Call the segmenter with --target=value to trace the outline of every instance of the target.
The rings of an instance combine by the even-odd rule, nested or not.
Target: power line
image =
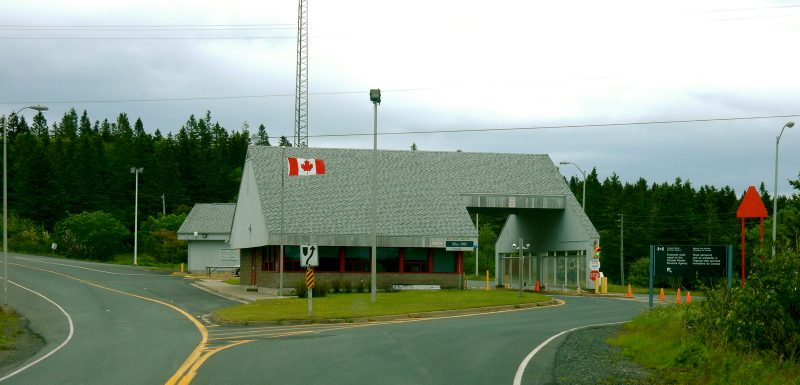
[[[0,24],[0,28],[70,28],[91,28],[95,29],[114,28],[201,28],[224,27],[273,27],[282,26],[294,28],[295,24],[293,23],[276,23],[272,24],[179,24],[157,25],[36,25],[14,24]]]
[[[295,39],[295,36],[247,36],[225,37],[170,37],[161,36],[157,37],[0,37],[0,40],[255,40],[278,39]]]
[[[531,130],[575,128],[592,128],[615,127],[646,125],[715,122],[767,119],[780,118],[790,118],[800,116],[800,114],[791,114],[789,115],[755,116],[743,117],[713,118],[649,121],[610,123],[592,124],[580,124],[558,125],[500,128],[455,129],[429,130],[379,132],[378,135],[407,135],[449,133],[486,132],[520,131]],[[325,134],[309,136],[312,137],[342,137],[365,136],[372,136],[374,133],[368,133]]]

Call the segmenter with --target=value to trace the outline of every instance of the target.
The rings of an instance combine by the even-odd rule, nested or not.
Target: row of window
[[[324,247],[319,247],[319,265],[314,270],[325,272],[370,272],[370,257],[371,249],[367,247]],[[456,257],[454,252],[448,252],[442,249],[433,249],[429,261],[429,248],[403,248],[403,271],[411,273],[444,272],[456,272]],[[377,248],[376,272],[400,272],[400,248]],[[254,257],[261,260],[261,271],[279,271],[280,246],[266,246],[253,250]],[[306,270],[300,265],[299,246],[284,246],[284,271],[289,272]]]

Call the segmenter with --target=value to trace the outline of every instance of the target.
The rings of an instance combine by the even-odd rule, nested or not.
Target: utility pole
[[[135,174],[135,207],[134,230],[134,247],[133,266],[138,266],[137,254],[138,248],[138,175],[144,170],[141,168],[131,167],[130,172]]]
[[[624,285],[624,213],[619,213],[620,218],[619,223],[620,221],[620,271],[621,285],[625,286]]]
[[[163,194],[161,195],[162,201],[162,217],[165,217],[166,213],[165,212],[165,194]]]

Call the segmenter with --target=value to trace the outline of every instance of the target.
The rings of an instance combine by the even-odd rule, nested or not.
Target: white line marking
[[[66,345],[71,339],[74,333],[74,327],[72,319],[68,313],[59,305],[55,302],[42,294],[9,280],[8,282],[41,297],[52,304],[62,312],[67,319],[69,326],[69,333],[65,340],[58,346],[40,358],[16,370],[1,378],[0,377],[0,382],[14,376],[31,367],[48,358]]]
[[[621,321],[617,322],[605,323],[581,326],[564,331],[552,336],[543,342],[527,355],[518,368],[514,378],[513,385],[521,385],[524,372],[528,364],[535,355],[549,343],[553,340],[565,334],[581,329],[600,326],[605,326],[626,323],[630,321]]]
[[[96,269],[69,264],[44,261],[29,258],[17,257],[13,257],[16,259],[45,264],[57,265],[98,272],[115,275],[134,276],[163,276],[161,275],[154,274],[136,273],[122,273]],[[168,277],[170,275],[162,275]]]

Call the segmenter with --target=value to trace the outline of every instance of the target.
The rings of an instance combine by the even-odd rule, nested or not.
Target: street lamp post
[[[138,266],[137,254],[138,248],[138,174],[142,172],[144,168],[131,167],[130,172],[135,174],[135,207],[134,230],[134,245],[133,266]]]
[[[523,265],[523,250],[527,250],[530,246],[530,244],[523,245],[523,238],[519,237],[519,244],[512,244],[512,248],[519,250],[519,271],[518,269],[519,277],[519,296],[522,297],[523,287],[523,271],[522,273]]]
[[[16,115],[26,109],[32,109],[40,112],[49,110],[46,106],[35,105],[21,108],[12,114],[7,116],[4,122],[3,135],[3,252],[4,264],[3,268],[4,272],[3,297],[3,305],[8,306],[8,236],[7,229],[8,228],[7,217],[8,210],[7,201],[7,134],[9,122],[11,115]]]
[[[377,256],[377,182],[378,164],[377,141],[377,114],[378,106],[381,102],[381,96],[380,89],[370,89],[370,99],[373,103],[374,107],[373,163],[373,171],[371,187],[372,202],[371,229],[371,282],[370,286],[371,298],[371,302],[376,302],[376,293],[377,289],[376,278],[376,272],[377,268],[376,264]]]
[[[572,162],[566,161],[562,161],[561,160],[560,165],[564,165],[571,164],[577,168],[582,175],[583,179],[583,184],[582,203],[582,207],[585,213],[586,209],[586,173],[576,164]]]
[[[788,121],[782,128],[779,134],[776,138],[775,163],[774,189],[773,204],[773,215],[772,222],[773,220],[772,243],[772,257],[775,257],[776,252],[777,218],[777,208],[778,192],[777,188],[778,178],[778,165],[779,145],[781,137],[785,128],[791,128],[794,126],[794,122]]]

